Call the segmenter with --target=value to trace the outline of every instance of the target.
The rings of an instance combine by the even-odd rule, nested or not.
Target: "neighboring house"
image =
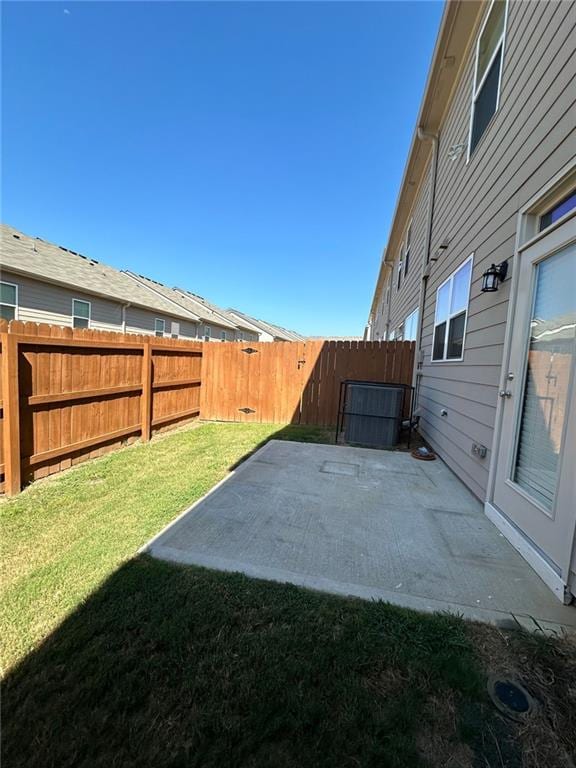
[[[140,286],[126,274],[68,249],[26,235],[6,225],[2,225],[0,246],[1,288],[0,314],[3,318],[109,331],[189,338],[197,338],[197,329],[201,321],[199,315]]]
[[[155,281],[128,271],[121,271],[68,249],[25,234],[7,225],[1,225],[0,256],[0,316],[4,318],[99,330],[182,338],[196,338],[208,341],[260,341],[260,331],[240,318],[235,318],[203,298],[182,289],[170,288]]]
[[[184,295],[189,299],[191,299],[198,308],[198,312],[207,311],[212,312],[219,316],[224,318],[235,326],[237,330],[235,336],[225,340],[250,341],[261,341],[259,330],[255,330],[252,326],[241,318],[232,317],[229,312],[211,303],[204,298],[184,289],[176,288],[174,290]]]
[[[417,340],[415,379],[420,430],[430,444],[485,505],[486,513],[561,598],[576,591],[576,489],[574,468],[576,464],[576,103],[574,46],[576,3],[528,3],[497,0],[493,2],[447,2],[376,286],[365,337]]]
[[[179,288],[171,288],[149,278],[128,271],[123,273],[144,289],[154,295],[155,294],[178,307],[192,313],[199,318],[198,337],[205,341],[231,341],[240,340],[241,335],[250,340],[258,341],[258,335],[241,327],[226,316],[224,312],[208,302],[203,298]]]
[[[304,337],[295,332],[252,317],[235,309],[230,308],[226,310],[227,314],[238,322],[244,322],[260,334],[260,340],[268,342],[279,341],[305,341]]]

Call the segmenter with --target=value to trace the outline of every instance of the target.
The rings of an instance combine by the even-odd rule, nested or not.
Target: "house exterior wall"
[[[441,258],[431,266],[424,305],[422,338],[423,358],[419,396],[422,433],[478,497],[486,496],[511,280],[504,281],[497,293],[481,293],[482,274],[490,265],[513,257],[518,213],[521,207],[570,161],[576,150],[576,91],[572,88],[576,69],[573,46],[567,43],[576,23],[575,3],[535,3],[509,2],[499,109],[467,164],[465,154],[453,163],[448,156],[449,147],[467,140],[470,121],[471,94],[475,51],[472,47],[440,133],[432,241],[432,254],[447,237],[450,245]],[[474,259],[463,361],[459,362],[430,362],[437,288],[473,252]],[[471,454],[472,441],[487,446],[488,455],[483,460]],[[440,416],[441,409],[447,410],[447,416]]]
[[[67,326],[72,326],[72,299],[79,299],[91,302],[91,328],[106,331],[122,331],[122,311],[119,303],[76,290],[70,289],[17,274],[2,269],[1,280],[18,286],[18,320]]]
[[[403,265],[400,289],[398,289],[398,271],[400,255],[400,247],[395,255],[394,268],[388,279],[391,281],[389,332],[395,331],[395,337],[398,338],[405,320],[413,311],[418,309],[420,294],[423,261],[426,255],[428,214],[430,187],[430,162],[427,167],[412,209],[407,219],[408,223],[403,232],[401,239],[403,258],[405,258],[405,247],[407,227],[412,221],[412,229],[409,266],[407,275]],[[383,315],[387,315],[385,309]]]
[[[18,286],[18,303],[17,318],[22,321],[53,324],[72,327],[72,300],[77,299],[90,302],[91,306],[90,328],[103,331],[122,332],[122,303],[71,288],[68,288],[7,271],[2,269],[1,280]],[[154,334],[154,322],[157,317],[165,320],[165,332],[168,337],[175,328],[181,338],[196,338],[196,326],[194,322],[180,319],[152,310],[132,306],[126,308],[126,332],[138,334]]]
[[[480,499],[486,498],[504,346],[511,278],[506,280],[495,293],[481,293],[482,273],[492,264],[507,260],[512,267],[519,210],[576,156],[576,59],[570,39],[576,26],[576,3],[529,3],[509,1],[499,106],[468,162],[466,152],[451,161],[449,149],[464,142],[468,146],[477,34],[490,6],[488,2],[480,15],[439,129],[438,154],[430,253],[439,260],[430,262],[423,309],[418,401],[421,432],[447,463]],[[437,288],[473,253],[474,257],[463,360],[431,363],[431,358]],[[426,179],[413,204],[413,273],[400,290],[396,291],[398,246],[401,235],[395,234],[390,315],[390,329],[396,329],[417,303],[421,230],[426,231],[425,190],[430,188],[431,162],[427,162]],[[385,327],[386,309],[372,318],[372,338]],[[484,459],[470,453],[473,441],[489,449]],[[398,210],[395,218],[409,220],[406,210]],[[385,282],[377,305],[386,300]],[[448,248],[440,253],[437,249],[447,240]]]

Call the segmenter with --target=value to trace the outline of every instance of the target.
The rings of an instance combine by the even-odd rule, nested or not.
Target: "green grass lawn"
[[[35,483],[14,499],[0,503],[0,521],[2,537],[2,577],[0,587],[0,641],[3,667],[8,668],[27,653],[97,588],[116,568],[184,509],[203,495],[240,460],[270,438],[323,442],[333,440],[332,432],[321,428],[248,424],[206,424],[161,436],[146,444],[137,444],[99,459],[81,464],[63,474]]]
[[[576,759],[576,660],[572,643],[503,632],[442,615],[426,616],[380,603],[346,599],[226,573],[173,565],[135,556],[135,550],[227,473],[228,469],[270,437],[329,442],[331,433],[311,428],[211,424],[163,436],[147,445],[136,445],[33,485],[17,498],[2,504],[3,564],[1,634],[7,671],[3,700],[3,767],[110,766],[288,768],[382,766],[563,768]],[[519,726],[497,714],[485,696],[485,677],[490,670],[517,674],[543,704],[540,713],[529,725]]]

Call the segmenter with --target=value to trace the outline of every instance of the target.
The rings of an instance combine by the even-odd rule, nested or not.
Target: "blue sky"
[[[121,268],[129,268],[170,285],[184,286],[223,306],[231,306],[311,335],[362,333],[407,154],[442,11],[441,2],[213,2],[16,2],[3,4],[3,222]]]

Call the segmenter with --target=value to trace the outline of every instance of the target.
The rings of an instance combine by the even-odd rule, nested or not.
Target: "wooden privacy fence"
[[[0,487],[9,495],[17,493],[25,481],[60,471],[85,458],[95,456],[137,438],[148,440],[155,429],[199,415],[203,343],[134,335],[128,335],[13,321],[9,324],[2,320],[0,324],[1,362],[0,400],[3,438],[0,442]]]
[[[352,342],[312,341],[288,343],[225,343],[205,345],[203,365],[203,384],[201,396],[201,415],[203,419],[229,421],[302,424],[331,426],[336,424],[341,380],[350,379],[408,384],[412,383],[415,342]]]

